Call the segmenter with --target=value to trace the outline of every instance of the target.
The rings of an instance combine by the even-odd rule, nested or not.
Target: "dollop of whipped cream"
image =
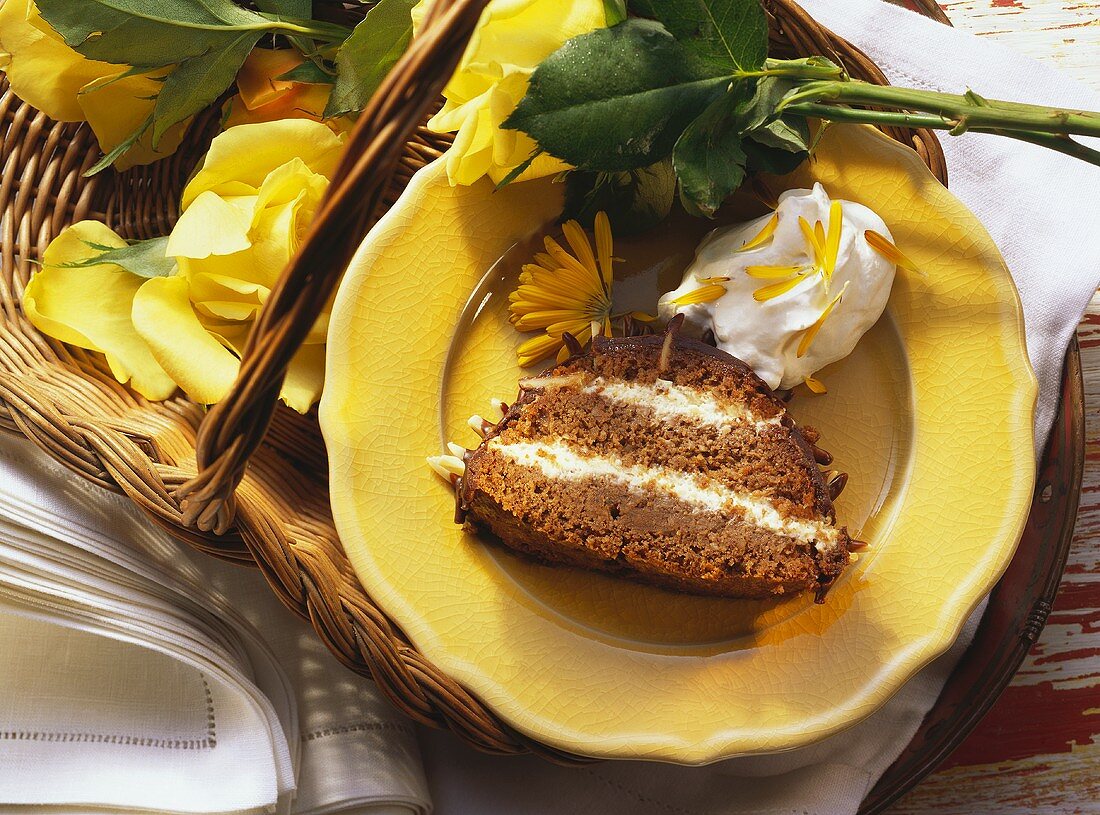
[[[869,208],[851,201],[831,201],[820,182],[812,190],[798,189],[783,192],[774,214],[713,231],[701,242],[679,288],[661,297],[657,310],[666,321],[682,311],[688,328],[698,334],[712,329],[718,347],[747,363],[771,388],[792,388],[823,367],[850,354],[860,338],[879,319],[887,303],[896,266],[873,249],[864,236],[869,229],[893,241],[884,221]],[[701,287],[708,287],[707,302],[690,302]],[[770,239],[754,240],[776,220]],[[840,214],[839,236],[831,220],[834,214]]]

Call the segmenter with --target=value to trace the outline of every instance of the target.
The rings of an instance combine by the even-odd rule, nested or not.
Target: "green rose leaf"
[[[648,20],[630,19],[614,27],[597,30],[572,39],[542,62],[532,75],[527,94],[503,126],[527,133],[548,153],[580,169],[594,171],[624,171],[647,166],[669,155],[682,130],[729,84],[729,77],[701,77],[691,71],[681,46],[661,24]]]
[[[114,247],[86,241],[87,245],[99,253],[84,260],[63,264],[64,268],[82,268],[94,266],[104,263],[111,263],[119,266],[131,273],[144,278],[173,276],[177,270],[176,258],[165,255],[169,237],[159,237],[133,243],[123,247]]]
[[[43,17],[64,39],[68,45],[87,57],[111,63],[122,63],[151,69],[176,63],[230,46],[246,31],[254,30],[258,39],[271,22],[261,15],[244,9],[227,0],[119,0],[40,0],[37,5]]]
[[[308,60],[276,77],[277,80],[295,82],[307,84],[332,84],[335,76],[327,71],[327,67],[312,61]]]
[[[660,20],[698,64],[697,70],[725,73],[741,70],[750,71],[762,67],[767,56],[768,34],[767,21],[759,0],[641,0],[632,3],[632,7],[640,14]]]
[[[328,118],[362,110],[390,70],[407,48],[412,36],[411,10],[418,0],[380,0],[368,13],[337,52],[336,58],[337,78],[324,115]]]
[[[308,18],[312,15],[312,0],[255,0],[256,7],[261,11],[293,18],[303,19]]]
[[[240,35],[223,47],[183,61],[167,76],[157,97],[153,112],[153,124],[152,144],[155,149],[165,132],[174,125],[201,111],[216,100],[225,88],[233,83],[239,70],[260,36],[259,32],[250,31]]]
[[[713,102],[683,133],[676,143],[673,155],[673,164],[680,183],[681,201],[687,211],[712,218],[723,201],[739,187],[745,178],[747,157],[742,145],[739,111],[744,102],[744,85],[738,85],[729,93]]]
[[[275,13],[258,13],[227,0],[38,0],[37,8],[68,45],[90,59],[133,66],[132,74],[168,68],[151,117],[123,143],[129,148],[150,127],[154,149],[168,129],[208,106],[233,82],[242,63],[262,35],[280,33],[309,46],[301,37],[316,38],[326,41],[342,40],[348,33],[347,29],[328,23],[287,19],[286,13],[311,9],[309,0],[265,0],[257,5]],[[121,154],[117,149],[93,168],[96,172]]]

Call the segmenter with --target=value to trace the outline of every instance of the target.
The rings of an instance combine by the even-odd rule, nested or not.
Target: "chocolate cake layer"
[[[850,542],[845,529],[835,527],[832,503],[814,458],[816,433],[801,434],[779,400],[742,362],[699,342],[669,335],[618,340],[597,338],[591,352],[574,357],[538,378],[521,381],[521,393],[499,424],[486,426],[486,440],[466,458],[466,470],[456,486],[468,526],[488,531],[509,546],[541,560],[609,571],[679,590],[755,599],[829,584],[848,563]]]
[[[778,416],[766,421],[736,410],[736,403],[714,401],[717,410],[691,411],[690,398],[703,391],[681,387],[677,390],[691,394],[670,407],[623,401],[624,381],[598,377],[578,386],[552,385],[499,435],[502,439],[549,438],[562,441],[590,454],[613,449],[625,465],[662,466],[711,478],[734,489],[768,495],[781,510],[795,517],[812,518],[814,514],[816,464],[805,461]],[[794,458],[797,466],[785,466]]]

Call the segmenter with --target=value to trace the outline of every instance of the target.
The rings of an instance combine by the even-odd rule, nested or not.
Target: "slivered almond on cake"
[[[484,423],[482,444],[465,454],[465,470],[455,484],[461,519],[470,529],[486,531],[510,547],[542,561],[607,571],[680,591],[743,598],[763,598],[828,587],[848,564],[851,541],[844,527],[836,527],[832,497],[818,464],[828,464],[828,455],[815,447],[816,432],[800,430],[772,391],[741,361],[704,343],[677,335],[678,319],[665,335],[612,339],[596,337],[590,348],[541,375],[520,381],[520,395],[497,424]]]

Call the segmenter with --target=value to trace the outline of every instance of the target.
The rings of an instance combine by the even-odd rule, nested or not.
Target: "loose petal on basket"
[[[136,391],[153,400],[165,399],[176,390],[176,384],[158,363],[132,325],[131,312],[135,295],[146,280],[113,264],[101,264],[78,268],[65,268],[63,264],[81,261],[97,253],[85,241],[108,246],[124,246],[126,242],[104,225],[96,222],[84,221],[73,225],[58,236],[43,253],[43,267],[30,280],[24,293],[23,306],[32,324],[46,334],[64,342],[104,354],[114,376],[122,383],[129,382]]]
[[[134,296],[132,316],[134,327],[147,344],[154,357],[161,366],[194,401],[205,404],[215,403],[225,395],[236,377],[240,360],[214,337],[201,322],[191,303],[188,282],[183,276],[152,278]]]

